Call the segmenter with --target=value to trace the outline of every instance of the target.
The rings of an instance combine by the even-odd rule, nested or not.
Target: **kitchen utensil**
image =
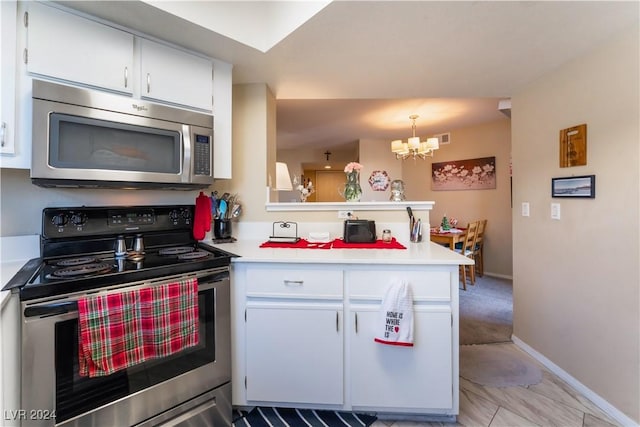
[[[232,218],[236,218],[240,216],[242,208],[240,204],[236,204],[232,207],[231,212],[231,216]]]
[[[218,198],[217,200],[218,193],[219,192],[215,191],[213,192],[212,192],[210,197],[211,201],[211,211],[213,219],[218,218],[218,210],[217,212],[218,204]]]
[[[225,219],[226,214],[227,210],[227,202],[224,198],[224,194],[223,196],[223,200],[222,198],[219,202],[219,218],[224,219]]]

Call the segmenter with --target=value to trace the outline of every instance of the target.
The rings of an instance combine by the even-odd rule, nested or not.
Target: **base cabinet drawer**
[[[405,281],[410,284],[414,301],[447,301],[451,300],[451,273],[448,271],[373,271],[348,271],[347,277],[349,297],[352,299],[361,299],[381,298],[385,293],[390,284],[398,280]]]
[[[292,297],[322,299],[343,299],[343,272],[338,270],[304,269],[268,269],[256,268],[247,271],[247,297]]]

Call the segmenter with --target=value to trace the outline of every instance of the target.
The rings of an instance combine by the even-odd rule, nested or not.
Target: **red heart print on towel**
[[[394,329],[394,330],[397,334],[399,330],[399,326],[395,326]]]

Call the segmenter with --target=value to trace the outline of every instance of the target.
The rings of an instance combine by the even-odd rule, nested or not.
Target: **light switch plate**
[[[551,203],[551,218],[556,220],[560,220],[561,218],[561,208],[559,203]]]
[[[530,215],[530,207],[529,202],[522,202],[521,209],[521,215],[524,217],[529,217]]]

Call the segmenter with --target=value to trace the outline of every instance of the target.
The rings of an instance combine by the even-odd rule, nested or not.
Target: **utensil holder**
[[[215,239],[226,239],[231,237],[232,231],[232,222],[227,219],[214,219],[214,223],[213,230]]]

